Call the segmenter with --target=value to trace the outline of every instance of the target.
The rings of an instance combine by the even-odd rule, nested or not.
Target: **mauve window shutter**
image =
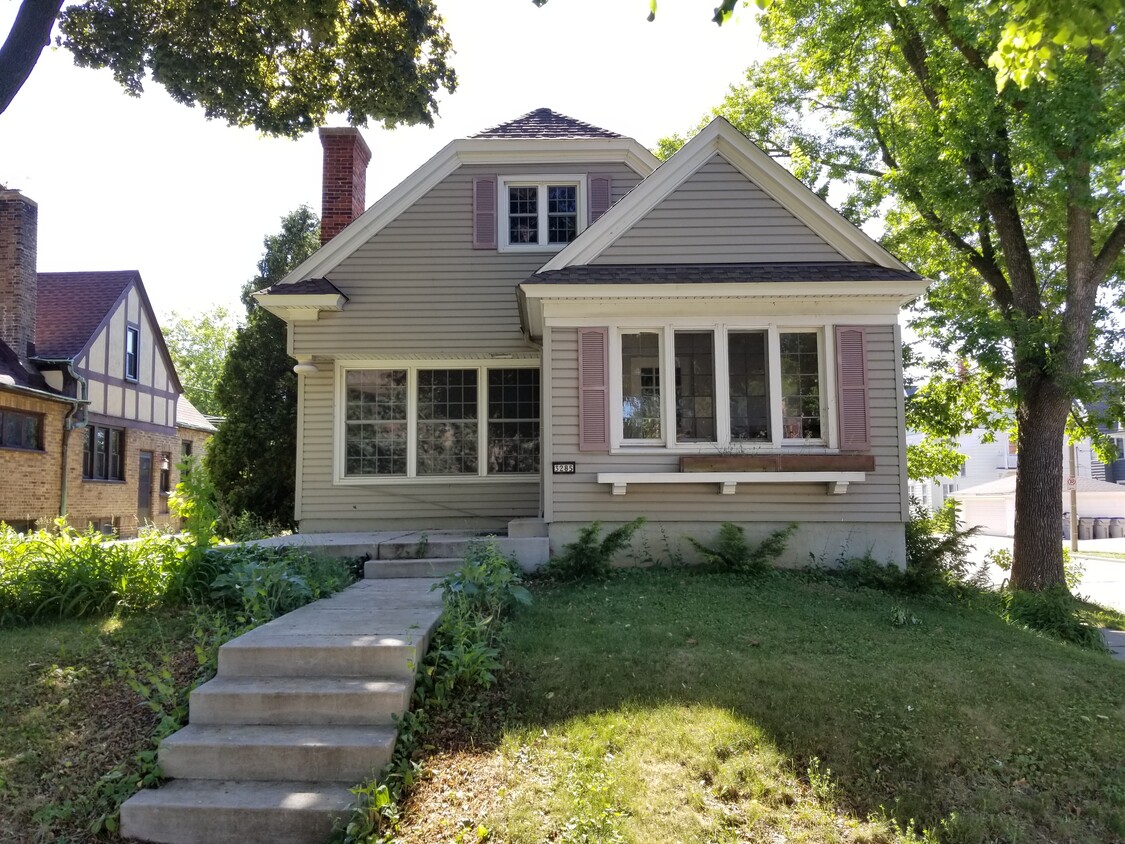
[[[865,337],[865,329],[861,327],[837,326],[835,330],[837,365],[837,378],[840,448],[850,450],[867,450],[871,446],[868,392],[869,384]]]
[[[612,203],[612,177],[608,175],[589,175],[589,223],[593,223],[609,209]]]
[[[607,452],[609,448],[609,379],[608,356],[608,329],[604,328],[578,329],[579,407],[579,450]]]
[[[476,177],[473,181],[473,249],[497,249],[497,179],[493,176],[488,177]]]

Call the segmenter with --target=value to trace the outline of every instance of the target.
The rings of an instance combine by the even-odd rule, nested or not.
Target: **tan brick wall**
[[[33,451],[0,447],[0,520],[11,523],[38,520],[45,517],[52,518],[58,509],[60,483],[61,435],[64,416],[70,405],[5,391],[0,394],[0,408],[43,414],[43,451]]]
[[[140,525],[138,517],[140,451],[153,451],[153,468],[150,487],[151,521],[161,528],[176,528],[175,520],[168,511],[167,498],[160,493],[160,468],[163,454],[170,455],[170,488],[174,489],[179,480],[178,464],[182,451],[182,440],[192,440],[194,455],[202,455],[208,434],[182,428],[173,436],[125,428],[124,481],[95,481],[82,478],[82,459],[86,432],[82,428],[71,432],[68,459],[68,522],[80,530],[92,521],[113,520],[123,537],[135,536]],[[0,405],[45,414],[44,451],[30,452],[14,449],[0,449],[0,519],[7,521],[39,520],[44,525],[55,517],[60,502],[62,426],[66,405],[4,394],[0,398]]]

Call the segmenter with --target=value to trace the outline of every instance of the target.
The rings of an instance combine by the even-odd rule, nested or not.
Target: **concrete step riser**
[[[532,570],[546,563],[549,558],[549,540],[545,537],[488,537],[475,540],[438,540],[423,544],[416,541],[392,541],[379,544],[375,560],[396,560],[464,558],[469,547],[474,542],[491,542],[502,556],[515,559],[524,570]]]
[[[368,744],[265,744],[239,741],[236,736],[220,741],[211,735],[199,740],[188,738],[173,743],[165,741],[160,748],[159,763],[165,776],[177,779],[209,780],[218,779],[236,780],[325,782],[336,781],[360,782],[380,770],[390,761],[394,744],[394,734],[389,729],[373,735]]]
[[[400,714],[408,707],[410,690],[408,683],[400,689],[395,691],[317,691],[283,690],[259,693],[241,691],[235,692],[192,693],[189,705],[189,721],[196,725],[387,725],[393,723],[392,714]]]
[[[470,544],[469,540],[454,540],[450,541],[433,541],[428,543],[412,542],[392,542],[379,544],[377,551],[377,559],[384,560],[408,560],[446,558],[463,558]]]
[[[457,570],[463,564],[460,558],[445,558],[446,559],[400,560],[370,560],[365,563],[365,579],[429,578],[443,577]]]
[[[157,790],[142,791],[121,807],[121,837],[170,844],[243,844],[254,840],[274,844],[322,844],[330,838],[335,818],[345,816],[351,796],[342,782],[329,790],[318,786],[315,791],[297,786],[287,794],[280,788],[278,794],[268,793],[265,800],[259,798],[268,785],[253,783],[219,782],[208,784],[214,790],[192,789],[193,783],[173,782]]]
[[[416,663],[426,643],[423,638],[421,650],[417,645],[356,647],[343,646],[303,647],[297,646],[286,648],[268,646],[255,647],[219,648],[218,675],[225,677],[291,677],[304,678],[327,677],[377,677],[389,679],[408,680],[414,676]]]

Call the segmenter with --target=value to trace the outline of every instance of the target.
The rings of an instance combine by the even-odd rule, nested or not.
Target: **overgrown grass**
[[[540,586],[533,606],[514,621],[506,656],[517,679],[509,686],[514,709],[501,750],[506,772],[504,808],[483,821],[503,841],[715,842],[788,841],[1097,842],[1125,841],[1125,665],[1006,623],[991,612],[941,601],[846,587],[814,577],[777,574],[760,578],[666,570],[623,572],[607,583]]]

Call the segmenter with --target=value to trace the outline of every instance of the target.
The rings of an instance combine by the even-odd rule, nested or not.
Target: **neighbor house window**
[[[582,185],[579,179],[572,181],[568,179],[536,181],[519,179],[501,179],[500,197],[502,248],[559,248],[575,240],[584,223],[582,208]]]
[[[826,443],[824,392],[824,330],[749,329],[736,328],[667,329],[619,329],[617,333],[620,424],[617,442],[626,445],[656,444],[668,446],[679,444],[782,443],[791,442]],[[664,386],[664,373],[671,373],[671,396]]]
[[[94,480],[124,480],[123,465],[123,445],[124,435],[122,430],[98,425],[89,425],[86,430],[86,439],[83,457],[83,478]]]
[[[139,366],[139,338],[140,340],[139,328],[129,325],[126,329],[125,362],[125,378],[134,381],[138,380]]]
[[[489,367],[485,366],[437,368],[423,366],[398,369],[349,369],[344,372],[343,477],[448,477],[538,473],[539,469],[540,434],[539,403],[539,369],[530,367]]]
[[[43,450],[42,438],[43,418],[41,414],[28,413],[20,411],[0,408],[0,447],[27,450]]]

